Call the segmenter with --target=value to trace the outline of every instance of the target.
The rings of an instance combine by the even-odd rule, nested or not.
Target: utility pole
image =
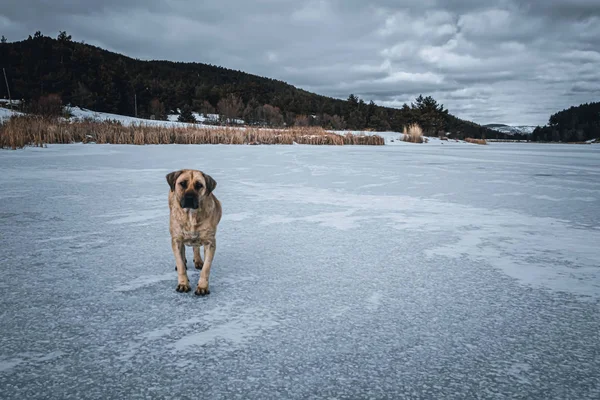
[[[5,68],[3,68],[3,72],[5,80],[7,90],[9,98],[9,103],[10,107],[8,108],[12,109],[12,101],[9,86],[6,73]]]
[[[137,95],[135,92],[134,97],[135,111],[135,115],[136,119],[138,117],[137,106]]]

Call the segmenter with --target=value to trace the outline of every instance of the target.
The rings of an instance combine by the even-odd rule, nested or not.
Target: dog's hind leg
[[[201,257],[200,250],[200,246],[194,246],[193,249],[194,257],[193,261],[196,269],[201,270],[203,267],[203,263],[204,263]]]
[[[196,295],[202,296],[210,294],[209,285],[209,278],[211,266],[214,256],[216,249],[216,239],[212,239],[204,244],[205,254],[205,258],[203,267],[200,273],[200,277],[197,288],[195,292]]]

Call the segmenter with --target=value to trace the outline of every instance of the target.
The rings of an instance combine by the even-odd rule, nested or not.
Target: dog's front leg
[[[211,266],[214,256],[216,249],[216,239],[212,239],[212,240],[205,242],[204,245],[205,258],[201,272],[200,277],[197,288],[195,292],[196,295],[202,296],[210,294],[209,285],[209,278]]]
[[[199,270],[201,270],[203,267],[203,261],[201,257],[200,250],[200,246],[194,246],[193,248],[194,260],[195,268]]]
[[[176,265],[178,276],[178,284],[176,290],[178,292],[189,292],[191,289],[188,278],[186,269],[185,260],[185,246],[183,242],[172,239],[172,248],[176,261]]]

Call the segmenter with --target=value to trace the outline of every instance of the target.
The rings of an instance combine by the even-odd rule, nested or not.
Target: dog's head
[[[203,198],[209,195],[215,188],[217,183],[212,177],[198,170],[185,169],[169,173],[166,178],[171,190],[175,195],[178,202],[182,208],[191,209],[198,209]]]

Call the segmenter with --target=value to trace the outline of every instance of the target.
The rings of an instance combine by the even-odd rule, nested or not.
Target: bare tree
[[[31,103],[28,111],[34,114],[41,115],[45,117],[58,117],[63,115],[63,105],[61,97],[57,94],[49,94],[39,98]]]
[[[166,114],[164,105],[162,104],[158,98],[154,98],[150,103],[150,112],[154,117],[154,118],[158,120],[162,120],[166,119]]]
[[[310,120],[308,116],[306,115],[300,115],[296,116],[294,123],[295,126],[302,127],[308,127],[310,124]]]
[[[332,117],[331,122],[332,128],[336,130],[342,130],[346,128],[346,122],[343,117],[341,117],[337,114]]]
[[[268,126],[283,126],[284,120],[280,110],[278,107],[274,107],[266,103],[262,108],[262,114]]]
[[[217,108],[219,112],[221,120],[226,123],[230,123],[240,116],[241,111],[243,107],[243,103],[241,99],[233,94],[230,94],[226,97],[221,99],[217,104]]]
[[[206,117],[209,115],[207,114],[213,114],[217,111],[215,109],[209,101],[204,100],[201,106],[200,112]]]

